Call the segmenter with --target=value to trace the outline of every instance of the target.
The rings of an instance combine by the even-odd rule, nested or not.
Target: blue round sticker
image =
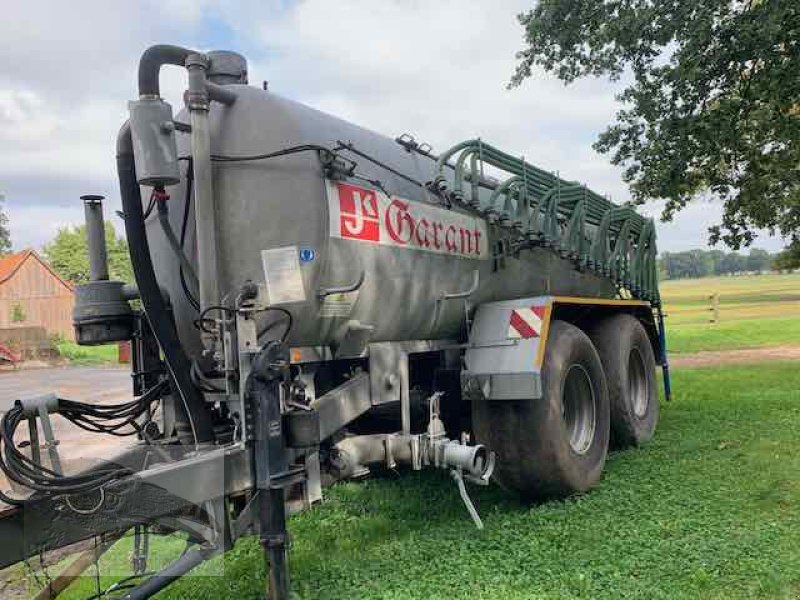
[[[312,248],[305,247],[300,249],[299,256],[301,262],[306,263],[311,262],[315,260],[315,250]]]

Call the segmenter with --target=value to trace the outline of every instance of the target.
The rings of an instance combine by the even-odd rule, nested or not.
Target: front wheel
[[[554,320],[550,326],[541,373],[543,396],[537,399],[473,401],[473,423],[477,441],[486,445],[498,455],[495,478],[502,486],[517,492],[526,499],[559,498],[588,490],[600,479],[608,450],[610,414],[606,379],[599,356],[588,336],[578,328],[564,321]]]

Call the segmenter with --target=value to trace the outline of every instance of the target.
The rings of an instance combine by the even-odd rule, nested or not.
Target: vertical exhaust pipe
[[[107,281],[109,277],[102,202],[105,196],[88,194],[80,197],[84,204],[86,232],[89,263],[89,281]]]
[[[80,197],[84,204],[86,236],[89,262],[89,281],[76,287],[74,291],[75,301],[73,312],[73,323],[76,342],[81,345],[96,345],[131,340],[134,328],[134,314],[128,302],[125,282],[110,280],[109,273],[102,203],[104,196],[89,194]]]

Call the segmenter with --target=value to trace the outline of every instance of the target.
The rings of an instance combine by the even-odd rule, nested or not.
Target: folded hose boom
[[[657,282],[655,228],[652,220],[641,216],[628,206],[618,206],[585,186],[561,178],[476,139],[457,144],[439,156],[436,165],[436,175],[431,185],[434,191],[477,211],[490,220],[514,228],[529,242],[551,247],[564,257],[574,259],[581,269],[594,271],[603,276],[612,278],[617,285],[628,290],[633,297],[660,304]],[[489,165],[511,175],[495,188],[487,201],[480,196],[478,183],[483,180],[484,165]],[[451,166],[450,158],[455,158],[453,184],[445,174],[445,168]],[[471,184],[465,191],[465,181]]]

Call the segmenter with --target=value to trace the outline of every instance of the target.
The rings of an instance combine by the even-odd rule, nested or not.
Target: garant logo
[[[380,223],[377,197],[374,191],[343,183],[338,184],[340,210],[340,237],[378,242],[380,241]]]
[[[471,224],[466,226],[432,218],[424,214],[414,215],[414,207],[411,202],[394,197],[385,209],[383,225],[395,245],[412,247],[442,253],[475,256],[481,254],[481,240],[485,234],[482,228]],[[450,213],[460,216],[458,213]]]
[[[346,183],[327,181],[327,187],[330,215],[330,236],[443,254],[482,259],[489,258],[485,221],[456,211],[443,209],[429,204],[414,202],[398,197],[388,197],[385,193]]]

